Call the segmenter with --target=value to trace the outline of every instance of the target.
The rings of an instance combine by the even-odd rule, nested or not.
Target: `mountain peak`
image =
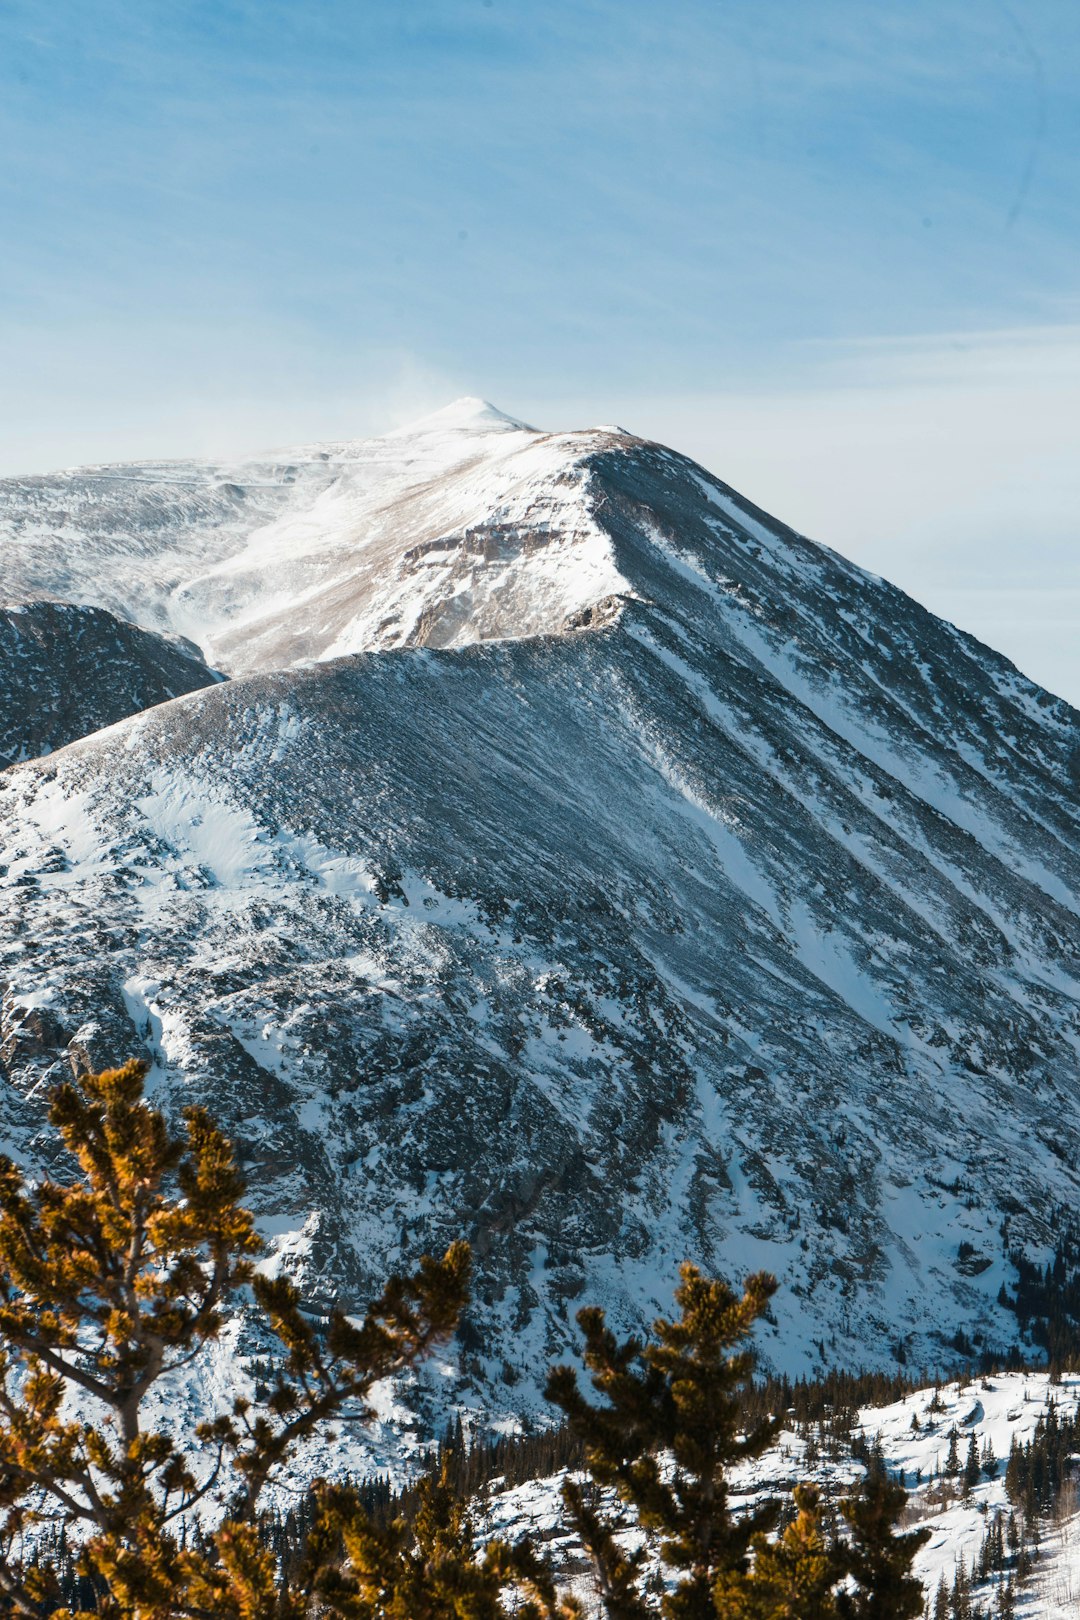
[[[663,1285],[674,1253],[728,1276],[763,1263],[783,1279],[764,1353],[776,1366],[933,1364],[965,1338],[994,1353],[1021,1330],[1008,1308],[1019,1251],[1046,1260],[1080,1197],[1080,821],[1074,788],[1080,717],[907,597],[763,514],[687,459],[633,436],[527,433],[480,401],[429,417],[429,431],[244,465],[107,471],[0,485],[3,589],[77,597],[201,640],[210,664],[235,675],[0,774],[0,972],[5,1146],[35,1164],[42,1093],[54,1073],[144,1050],[166,1100],[208,1103],[246,1148],[252,1207],[293,1267],[354,1310],[388,1272],[462,1234],[474,1244],[478,1280],[467,1395],[502,1413],[537,1410],[545,1366],[568,1348],[571,1300],[597,1297],[629,1333],[669,1308]],[[21,615],[13,624],[9,713],[54,743],[80,657],[114,668],[113,647],[58,628],[48,666]]]
[[[515,430],[532,432],[536,430],[526,423],[503,412],[489,402],[477,396],[462,396],[443,407],[416,420],[397,430],[400,435],[458,430],[487,432]]]

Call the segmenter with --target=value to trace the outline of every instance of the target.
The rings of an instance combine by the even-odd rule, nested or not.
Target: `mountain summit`
[[[474,1244],[479,1279],[454,1388],[491,1409],[526,1410],[549,1357],[565,1347],[575,1301],[597,1299],[625,1326],[663,1309],[678,1259],[735,1275],[765,1265],[782,1279],[766,1355],[783,1367],[941,1362],[952,1342],[1002,1348],[1015,1338],[1013,1253],[1046,1259],[1080,1193],[1080,715],[902,593],[783,526],[678,453],[611,428],[547,435],[474,412],[450,422],[228,469],[193,464],[89,470],[1,487],[5,567],[29,584],[191,637],[233,677],[0,775],[4,1013],[0,1058],[22,1150],[33,1154],[43,1080],[64,1067],[149,1055],[159,1098],[207,1101],[242,1145],[253,1204],[282,1263],[356,1303],[388,1266],[463,1234]]]
[[[489,402],[476,396],[462,396],[446,406],[412,422],[397,431],[400,436],[412,437],[418,434],[447,431],[476,431],[483,432],[512,430],[537,431],[524,422],[503,412]]]
[[[0,485],[0,530],[4,551],[3,589],[22,598],[46,595],[107,609],[153,632],[179,635],[198,644],[210,665],[232,675],[290,667],[369,649],[416,645],[447,646],[553,632],[600,597],[626,587],[590,511],[584,455],[612,436],[607,432],[543,435],[478,399],[462,399],[418,422],[374,440],[301,448],[238,466],[174,463],[161,466],[99,467]]]

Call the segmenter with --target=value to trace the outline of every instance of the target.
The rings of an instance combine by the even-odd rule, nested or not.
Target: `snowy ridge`
[[[771,520],[684,457],[611,428],[549,436],[470,405],[383,440],[298,452],[228,490],[220,468],[104,469],[5,488],[13,567],[74,597],[92,590],[175,627],[202,625],[202,647],[248,676],[181,698],[0,776],[0,902],[11,922],[0,942],[0,1051],[17,1148],[35,1154],[42,1082],[65,1067],[146,1052],[162,1100],[205,1099],[242,1144],[253,1204],[278,1260],[357,1304],[389,1268],[464,1234],[478,1256],[477,1296],[444,1395],[492,1414],[537,1411],[544,1367],[567,1343],[576,1302],[595,1298],[626,1328],[664,1311],[682,1257],[733,1275],[765,1265],[782,1279],[765,1358],[795,1373],[829,1364],[941,1363],[958,1328],[979,1346],[1009,1346],[1017,1323],[999,1300],[1014,1246],[1044,1257],[1080,1196],[1080,716],[993,654],[879,580]]]
[[[602,430],[580,435],[544,435],[481,401],[466,399],[380,439],[283,451],[273,461],[234,466],[185,465],[85,468],[55,478],[0,482],[0,534],[6,587],[14,594],[47,594],[101,605],[149,629],[167,629],[198,642],[209,662],[231,674],[279,668],[374,648],[427,644],[439,646],[548,633],[596,601],[628,589],[613,563],[609,541],[592,519],[582,458],[610,436]]]

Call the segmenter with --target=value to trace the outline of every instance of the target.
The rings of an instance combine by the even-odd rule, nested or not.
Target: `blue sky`
[[[468,391],[546,426],[614,419],[679,444],[801,528],[837,545],[976,629],[1080,703],[1080,655],[1071,651],[1080,599],[1073,413],[1080,414],[1080,14],[1074,0],[668,0],[253,0],[237,3],[0,0],[0,472],[95,459],[211,451],[373,431]]]

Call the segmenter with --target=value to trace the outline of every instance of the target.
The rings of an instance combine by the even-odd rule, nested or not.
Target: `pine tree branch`
[[[17,1337],[7,1332],[5,1324],[0,1323],[0,1329],[18,1349],[24,1350],[36,1356],[52,1371],[69,1380],[108,1406],[116,1406],[115,1392],[112,1386],[96,1379],[82,1369],[68,1362],[54,1350],[49,1342],[39,1335],[21,1334]]]

